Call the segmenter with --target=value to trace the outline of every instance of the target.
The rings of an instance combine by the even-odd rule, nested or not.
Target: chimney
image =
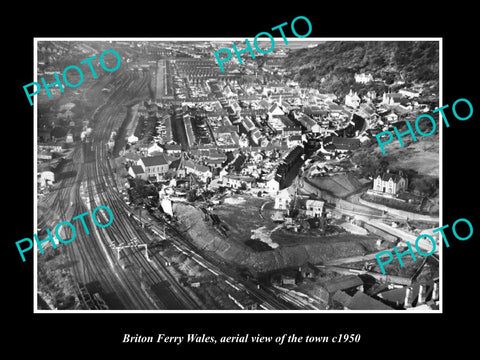
[[[418,300],[417,301],[417,306],[423,304],[425,301],[425,291],[426,289],[424,285],[422,283],[419,288]]]
[[[434,286],[432,296],[432,300],[436,301],[437,300],[439,299],[439,286],[438,282],[434,282]]]
[[[404,303],[404,308],[408,308],[412,307],[411,300],[411,296],[412,288],[407,286],[406,291]]]

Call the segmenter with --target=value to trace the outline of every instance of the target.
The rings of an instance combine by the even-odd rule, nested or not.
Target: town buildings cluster
[[[172,177],[192,174],[205,184],[217,179],[225,186],[234,188],[255,186],[276,194],[283,188],[290,168],[289,162],[303,161],[314,152],[327,160],[347,157],[365,143],[371,141],[378,132],[387,129],[403,115],[412,111],[427,111],[428,107],[417,102],[421,89],[402,89],[397,93],[386,92],[381,95],[369,90],[362,99],[353,90],[346,94],[342,103],[335,94],[323,94],[316,89],[302,87],[294,80],[278,81],[259,81],[257,75],[281,69],[281,61],[285,56],[281,51],[276,54],[269,56],[261,68],[254,62],[246,61],[243,66],[228,65],[225,73],[220,74],[213,61],[205,58],[187,58],[160,60],[157,69],[168,69],[162,89],[166,89],[163,94],[157,94],[156,100],[143,101],[139,106],[136,117],[155,117],[155,130],[149,143],[131,134],[126,139],[132,145],[125,155],[131,166],[129,173],[135,177],[149,178],[158,181],[165,177]],[[363,84],[382,79],[374,79],[372,74],[355,74],[356,82]]]
[[[301,86],[282,65],[288,51],[282,46],[267,55],[245,60],[242,65],[232,62],[225,63],[225,72],[221,72],[210,54],[219,44],[211,41],[199,42],[134,43],[126,41],[115,44],[122,47],[122,53],[133,58],[125,61],[128,71],[151,71],[156,98],[142,101],[133,107],[133,124],[145,121],[155,122],[149,131],[139,132],[133,127],[123,134],[128,145],[123,153],[130,177],[156,181],[192,177],[202,185],[212,184],[238,189],[260,189],[275,195],[290,184],[303,162],[309,158],[330,160],[346,158],[363,145],[370,142],[379,132],[387,130],[411,112],[427,112],[430,106],[418,102],[423,90],[421,85],[403,87],[401,80],[395,83],[396,92],[386,91],[380,94],[370,89],[362,98],[353,89],[341,96],[321,92],[317,89]],[[39,129],[37,158],[39,165],[38,177],[41,188],[46,188],[54,182],[56,169],[73,141],[86,141],[85,125],[72,120],[74,104],[67,104],[58,109],[57,119],[62,122],[65,133],[53,136],[53,128],[45,127]],[[70,47],[54,42],[45,42],[39,48],[39,76],[55,69],[55,61],[67,51],[82,54],[92,53],[93,48],[87,43],[76,43]],[[355,73],[354,79],[358,86],[385,82],[369,73]],[[396,192],[396,188],[378,185],[376,181],[373,190],[381,189],[383,193]],[[113,132],[107,146],[113,151],[117,136]],[[324,166],[316,170],[323,174],[329,173]]]
[[[194,189],[197,195],[221,187],[228,188],[233,192],[245,191],[258,196],[270,196],[275,210],[286,215],[279,218],[287,224],[293,208],[300,214],[299,218],[320,222],[331,209],[323,198],[297,195],[295,183],[307,170],[310,177],[334,175],[346,171],[336,160],[348,158],[363,146],[375,141],[375,135],[390,128],[410,114],[430,111],[429,105],[422,103],[422,85],[403,87],[400,81],[395,84],[395,91],[377,92],[373,90],[359,92],[357,88],[384,81],[368,73],[354,74],[355,88],[343,94],[322,93],[317,89],[301,86],[282,65],[287,53],[281,47],[262,59],[248,59],[241,66],[234,62],[225,63],[225,72],[221,73],[211,56],[213,46],[210,42],[154,44],[140,42],[136,48],[131,42],[117,43],[125,47],[124,53],[141,53],[137,60],[125,61],[127,71],[149,71],[152,77],[151,82],[155,96],[149,99],[140,100],[130,107],[132,116],[126,130],[114,129],[106,143],[111,154],[118,150],[130,180],[139,179],[156,184],[160,196],[181,199],[188,199],[188,191]],[[75,142],[89,142],[89,124],[79,120],[73,104],[66,104],[59,108],[55,116],[63,131],[59,132],[57,127],[42,126],[38,129],[37,154],[39,189],[48,189],[55,181],[55,175]],[[408,189],[409,178],[401,171],[385,171],[374,176],[370,191],[365,192],[386,199],[396,199]],[[356,301],[364,302],[361,278],[351,277],[339,285],[335,280],[328,284],[328,296],[335,297],[344,308],[356,309]],[[62,55],[62,49],[48,43],[41,52],[53,58]],[[408,304],[408,295],[395,290],[395,299],[402,298]],[[43,72],[53,70],[50,63],[39,64]],[[280,279],[280,285],[289,285],[293,280],[285,276]],[[80,54],[88,53],[89,45],[76,48]],[[405,196],[401,201],[410,206],[415,199]]]

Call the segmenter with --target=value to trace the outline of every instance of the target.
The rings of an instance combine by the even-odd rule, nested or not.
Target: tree
[[[188,202],[193,202],[195,201],[197,197],[196,195],[196,191],[194,188],[193,190],[189,190],[187,193],[187,194],[186,198]]]

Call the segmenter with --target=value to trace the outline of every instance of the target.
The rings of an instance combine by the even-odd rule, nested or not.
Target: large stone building
[[[373,81],[374,80],[372,74],[361,73],[359,74],[355,73],[354,78],[355,76],[355,82],[365,84]]]
[[[387,172],[379,174],[375,177],[373,186],[373,190],[379,193],[384,193],[394,195],[406,190],[408,187],[408,180],[406,176],[404,176],[403,172],[399,170],[398,174],[391,173],[388,169]]]
[[[345,105],[346,105],[353,108],[357,108],[360,106],[360,102],[361,100],[357,93],[350,90],[350,91],[345,97]]]
[[[306,215],[312,217],[321,217],[323,212],[324,205],[324,201],[307,199],[309,200],[306,200]]]
[[[154,177],[158,180],[162,176],[169,170],[169,161],[165,158],[164,153],[160,155],[151,157],[143,157],[138,161],[138,165],[141,166],[148,178],[149,177]]]

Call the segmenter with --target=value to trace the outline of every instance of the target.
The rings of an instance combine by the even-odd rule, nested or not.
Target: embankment
[[[273,250],[257,252],[243,243],[230,238],[221,236],[213,227],[204,221],[204,215],[199,209],[187,204],[175,203],[173,209],[175,214],[187,230],[195,246],[208,251],[213,251],[219,256],[228,262],[247,267],[257,272],[271,271],[288,267],[301,266],[307,262],[318,264],[338,258],[363,255],[367,252],[364,243],[373,244],[375,240],[368,237],[354,237],[363,241],[353,241],[347,237],[340,240],[319,242],[285,247],[279,247]]]

